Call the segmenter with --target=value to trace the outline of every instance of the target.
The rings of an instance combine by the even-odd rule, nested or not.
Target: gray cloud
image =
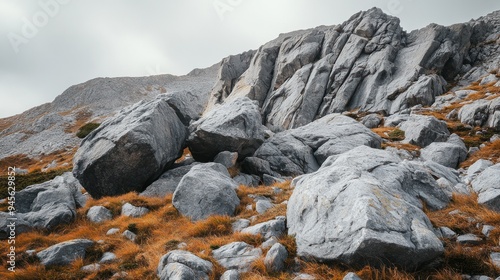
[[[500,8],[500,3],[496,0],[470,1],[365,0],[349,1],[315,0],[212,0],[165,1],[151,0],[136,1],[130,0],[87,1],[65,0],[0,0],[0,117],[5,117],[52,100],[70,86],[96,77],[141,76],[164,73],[185,74],[194,68],[207,67],[217,62],[225,56],[256,48],[275,37],[280,33],[323,25],[339,24],[356,12],[378,6],[388,13],[400,17],[403,28],[410,30],[423,27],[432,22],[445,25],[468,21]],[[11,42],[13,34],[22,35],[25,20],[39,24],[32,37],[18,46],[19,52],[15,52]],[[48,5],[54,13],[50,15],[42,7]],[[43,14],[48,15],[46,22]]]

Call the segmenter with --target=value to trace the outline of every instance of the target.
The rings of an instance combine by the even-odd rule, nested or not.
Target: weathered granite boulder
[[[186,280],[191,279],[208,280],[213,268],[213,264],[208,261],[204,260],[189,252],[180,250],[174,250],[166,254],[160,259],[157,270],[157,274],[161,280]]]
[[[361,145],[364,145],[376,148],[380,148],[381,142],[381,138],[364,126],[351,118],[337,114],[331,114],[302,127],[278,133],[269,139],[255,152],[254,156],[268,162],[272,171],[285,176],[295,176],[316,171],[323,162],[331,155],[337,155]]]
[[[113,196],[135,191],[141,192],[156,179],[181,155],[187,136],[187,130],[174,111],[167,103],[164,96],[160,96],[152,101],[143,101],[122,110],[113,118],[107,120],[85,138],[75,156],[73,173],[92,197],[97,198],[105,196]]]
[[[467,149],[464,143],[457,134],[452,134],[446,142],[434,142],[429,145],[421,150],[421,158],[425,160],[430,160],[451,168],[457,168],[459,164],[465,160],[467,156]]]
[[[190,127],[191,133],[187,142],[189,148],[194,158],[199,161],[205,162],[213,160],[217,154],[224,151],[237,152],[240,158],[251,156],[254,152],[264,141],[264,129],[259,109],[256,103],[247,98],[238,98],[222,105],[216,109],[209,112],[199,120],[193,123]]]
[[[226,215],[233,216],[236,209],[240,202],[235,190],[238,186],[236,182],[230,178],[228,171],[223,165],[215,163],[207,163],[194,166],[181,180],[173,196],[173,205],[180,213],[194,220],[199,220],[204,219],[212,215]]]
[[[49,247],[41,251],[36,255],[42,264],[46,266],[55,265],[67,265],[76,260],[80,258],[82,259],[86,257],[85,256],[86,249],[95,243],[91,240],[85,239],[76,239],[74,240],[66,241]]]
[[[365,146],[361,146],[339,156],[328,159],[317,172],[296,178],[293,182],[295,189],[288,203],[287,216],[287,224],[290,234],[295,235],[299,255],[323,261],[340,261],[353,266],[394,264],[410,269],[414,269],[433,261],[444,252],[442,243],[434,233],[432,225],[422,209],[421,199],[430,207],[436,209],[445,207],[449,201],[445,193],[440,189],[432,176],[421,167],[405,161],[387,151],[373,149]]]
[[[487,168],[477,176],[477,178],[472,181],[472,185],[473,189],[478,195],[478,202],[485,205],[494,210],[500,212],[500,185],[498,182],[498,178],[500,178],[500,164],[496,164]]]

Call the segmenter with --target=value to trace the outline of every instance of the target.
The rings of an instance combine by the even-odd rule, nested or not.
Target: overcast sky
[[[181,75],[195,68],[207,67],[219,61],[226,56],[257,48],[264,43],[275,38],[280,33],[323,25],[340,24],[356,12],[376,6],[393,15],[400,17],[404,29],[411,30],[423,27],[432,22],[444,25],[467,21],[500,9],[500,1],[496,0],[425,0],[360,0],[354,1],[310,0],[132,0],[0,0],[0,118],[20,113],[32,107],[52,100],[70,86],[97,77],[142,76],[167,73]]]

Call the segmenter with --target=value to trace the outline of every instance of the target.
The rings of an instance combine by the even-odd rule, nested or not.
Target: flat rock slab
[[[256,248],[244,242],[234,242],[223,246],[213,251],[213,256],[218,262],[221,265],[227,269],[234,269],[240,272],[245,272],[249,270],[252,263],[261,257],[263,251],[259,248]]]
[[[83,239],[76,239],[57,244],[49,247],[36,254],[41,263],[46,266],[55,265],[67,265],[76,260],[85,258],[85,250],[94,244],[93,240]]]

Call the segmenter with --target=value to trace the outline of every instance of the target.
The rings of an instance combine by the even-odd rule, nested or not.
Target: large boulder
[[[189,126],[190,123],[199,119],[203,112],[208,101],[209,95],[202,92],[180,91],[165,94],[165,100],[176,113],[179,118],[185,126]]]
[[[228,171],[223,165],[216,163],[207,163],[194,166],[181,180],[173,196],[173,205],[180,213],[194,220],[199,220],[204,219],[212,215],[226,215],[233,216],[236,209],[240,202],[235,190],[238,188],[238,184],[230,178]]]
[[[76,239],[74,240],[66,241],[49,247],[41,251],[36,255],[42,264],[46,266],[57,265],[66,265],[78,259],[84,259],[86,254],[86,249],[94,244],[93,240],[83,239]]]
[[[331,155],[337,155],[361,145],[364,145],[376,148],[380,148],[381,144],[381,138],[363,125],[351,118],[337,114],[331,114],[307,125],[294,129],[278,133],[269,139],[255,152],[254,156],[268,162],[272,171],[285,176],[295,176],[316,171],[323,162]]]
[[[199,161],[205,162],[213,160],[222,151],[237,152],[241,158],[251,156],[254,152],[264,141],[264,128],[258,105],[248,98],[238,98],[230,101],[211,111],[190,126],[191,133],[187,142],[189,148],[194,158]]]
[[[157,270],[157,274],[161,280],[189,280],[191,279],[208,280],[214,266],[208,261],[204,260],[189,252],[180,250],[174,250],[166,254],[160,259]]]
[[[173,194],[182,178],[191,170],[191,168],[200,163],[193,163],[193,164],[182,166],[175,168],[169,170],[164,173],[155,181],[144,190],[140,195],[150,197],[163,197],[168,194]]]
[[[434,233],[432,224],[423,211],[422,200],[432,209],[440,209],[446,206],[449,200],[445,193],[440,189],[432,175],[418,165],[403,160],[389,152],[361,146],[339,156],[329,158],[317,172],[296,178],[293,182],[295,189],[288,203],[287,216],[288,233],[296,236],[298,255],[316,259],[320,261],[340,261],[352,266],[375,265],[397,265],[410,269],[415,269],[434,260],[444,252],[442,243]]]
[[[425,160],[430,160],[451,168],[457,168],[459,164],[465,160],[467,156],[467,149],[464,143],[457,134],[452,134],[446,142],[434,142],[429,145],[421,150],[421,158]]]
[[[473,189],[478,195],[478,202],[485,205],[494,210],[500,212],[500,185],[498,182],[498,178],[500,178],[500,164],[495,164],[497,165],[490,166],[477,176],[477,178],[472,181],[472,185]]]
[[[434,142],[443,142],[447,140],[450,134],[447,127],[446,123],[432,116],[426,116],[413,114],[409,115],[401,115],[397,114],[386,118],[385,125],[392,127],[396,126],[400,129],[405,132],[405,138],[403,142],[425,147]]]
[[[182,153],[187,135],[187,130],[174,111],[167,103],[164,96],[160,96],[152,101],[143,101],[122,110],[113,118],[106,121],[83,140],[81,146],[75,155],[73,173],[92,197],[96,198],[119,195],[133,191],[141,192],[162,174]]]

